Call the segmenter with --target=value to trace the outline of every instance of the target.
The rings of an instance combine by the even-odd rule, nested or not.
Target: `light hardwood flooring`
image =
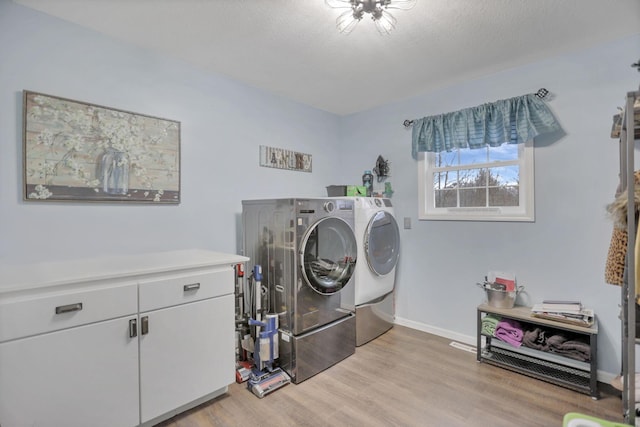
[[[477,361],[476,354],[450,346],[451,340],[396,325],[390,332],[356,349],[355,354],[298,385],[290,384],[260,399],[253,395],[244,384],[232,384],[227,394],[161,423],[162,427],[257,426],[376,426],[507,427],[562,426],[563,415],[569,412],[577,412],[623,423],[622,403],[619,392],[608,385],[600,383],[601,397],[597,401],[583,394]]]

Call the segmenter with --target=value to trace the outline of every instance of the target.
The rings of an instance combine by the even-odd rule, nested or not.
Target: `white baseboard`
[[[477,338],[474,336],[464,335],[456,332],[406,319],[396,316],[394,323],[403,326],[429,333],[434,335],[444,337],[467,344],[475,347],[477,343]]]
[[[395,324],[413,329],[418,330],[438,336],[454,340],[475,347],[477,344],[477,337],[461,334],[456,332],[441,328],[410,320],[395,316]],[[618,375],[600,370],[598,370],[598,381],[604,383],[610,383]]]

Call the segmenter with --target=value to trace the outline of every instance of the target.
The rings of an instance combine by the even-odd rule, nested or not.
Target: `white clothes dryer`
[[[399,227],[394,217],[392,204],[390,199],[364,197],[354,199],[354,209],[355,221],[354,230],[358,245],[358,263],[356,263],[354,276],[355,282],[356,328],[356,346],[360,346],[384,333],[393,326],[395,315],[394,299],[395,273],[399,257],[400,240]]]

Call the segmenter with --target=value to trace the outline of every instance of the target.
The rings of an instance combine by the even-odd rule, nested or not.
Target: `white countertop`
[[[62,261],[27,264],[0,264],[0,294],[66,284],[71,284],[112,279],[187,269],[202,268],[224,265],[232,265],[245,262],[250,259],[240,255],[195,249],[117,256],[110,256]]]

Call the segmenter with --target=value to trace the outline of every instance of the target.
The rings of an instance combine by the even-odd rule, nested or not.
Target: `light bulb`
[[[356,17],[355,12],[348,10],[343,13],[337,18],[336,22],[336,26],[338,30],[342,33],[349,34],[356,26],[360,19]]]
[[[389,34],[395,27],[397,21],[390,13],[384,10],[381,10],[377,17],[375,15],[373,18],[377,29],[380,34],[385,35]]]

